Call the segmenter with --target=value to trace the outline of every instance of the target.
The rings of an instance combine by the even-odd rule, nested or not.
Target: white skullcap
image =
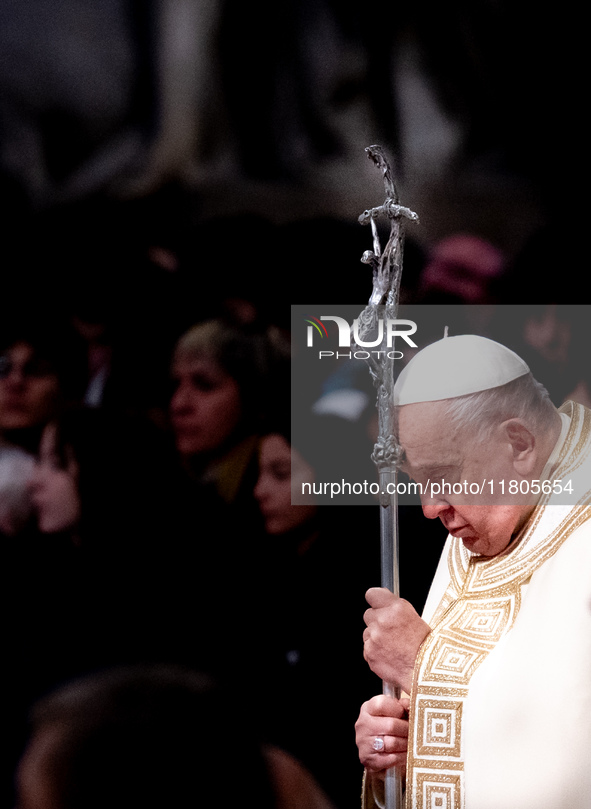
[[[426,347],[414,356],[398,377],[394,390],[394,405],[400,405],[441,400],[467,395],[501,386],[528,373],[530,369],[524,361],[510,349],[490,339],[475,335],[459,335],[442,339]]]

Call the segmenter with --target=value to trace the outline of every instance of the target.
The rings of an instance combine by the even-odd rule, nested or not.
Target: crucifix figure
[[[385,202],[380,206],[366,210],[359,218],[360,224],[371,224],[374,248],[365,252],[361,260],[373,268],[373,288],[368,304],[358,318],[358,336],[364,342],[376,329],[380,315],[386,320],[395,320],[397,315],[403,260],[404,234],[404,219],[418,223],[418,215],[400,204],[389,163],[381,147],[375,145],[365,148],[368,156],[382,172],[386,194]],[[380,497],[381,585],[399,596],[397,506],[396,486],[399,451],[393,432],[394,408],[393,404],[394,368],[393,351],[386,349],[386,330],[383,330],[382,350],[370,353],[368,365],[377,393],[378,423],[378,436],[372,456],[379,473]],[[387,772],[385,786],[385,809],[400,809],[402,805],[402,784],[398,773],[393,769]],[[382,215],[390,221],[389,237],[382,252],[376,221]],[[383,682],[383,693],[398,697],[398,690],[392,684]]]

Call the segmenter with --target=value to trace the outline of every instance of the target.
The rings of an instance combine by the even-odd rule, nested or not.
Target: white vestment
[[[510,553],[492,558],[473,556],[457,538],[449,536],[422,615],[432,628],[417,657],[411,699],[405,809],[591,809],[591,411],[569,402],[562,410],[563,431],[546,468],[548,481],[560,481],[555,490],[572,481],[573,496],[543,495]],[[379,805],[380,801],[369,797],[369,778],[365,806]]]

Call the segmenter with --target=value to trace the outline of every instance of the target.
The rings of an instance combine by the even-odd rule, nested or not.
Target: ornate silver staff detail
[[[404,219],[418,223],[418,215],[400,204],[391,169],[381,146],[374,145],[366,148],[368,156],[382,172],[386,193],[386,200],[382,205],[365,211],[359,218],[359,223],[372,225],[373,249],[364,253],[361,261],[373,267],[373,289],[367,306],[361,313],[357,322],[358,341],[367,343],[370,336],[378,330],[380,313],[385,322],[396,319],[397,315],[403,260],[404,234]],[[393,350],[387,348],[387,335],[382,323],[382,339],[378,351],[369,352],[368,365],[377,393],[378,423],[378,437],[371,457],[378,469],[380,492],[381,585],[399,596],[399,574],[397,500],[396,490],[397,478],[397,465],[400,459],[400,449],[394,437],[394,408],[393,404],[394,370]],[[398,772],[393,768],[386,772],[385,791],[385,809],[402,809],[402,784]],[[390,235],[382,252],[375,219],[380,216],[386,216],[390,222]],[[399,698],[399,690],[392,684],[383,682],[383,692]]]

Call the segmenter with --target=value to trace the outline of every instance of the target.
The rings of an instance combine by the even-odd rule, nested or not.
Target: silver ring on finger
[[[373,741],[373,746],[372,744],[373,749],[377,752],[383,751],[383,750],[385,746],[384,738],[381,736],[376,736]]]

